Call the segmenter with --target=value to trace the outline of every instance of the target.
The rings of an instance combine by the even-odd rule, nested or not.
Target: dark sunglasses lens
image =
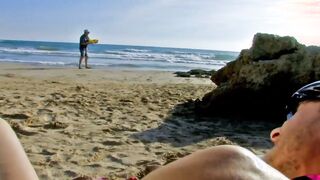
[[[287,120],[290,120],[297,110],[298,104],[299,106],[299,101],[296,99],[292,101],[287,105],[286,109],[286,113],[288,114],[286,114]]]

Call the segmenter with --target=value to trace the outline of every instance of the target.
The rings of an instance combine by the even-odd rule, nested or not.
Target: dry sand
[[[1,63],[0,72],[0,117],[10,122],[21,141],[40,179],[70,179],[83,175],[95,177],[108,177],[114,179],[122,179],[128,176],[136,175],[147,166],[151,164],[161,164],[180,153],[185,154],[201,149],[221,144],[238,144],[249,148],[259,154],[263,154],[270,145],[268,132],[272,127],[264,124],[244,123],[240,124],[217,118],[212,121],[197,121],[191,111],[188,101],[203,97],[204,94],[212,90],[214,86],[209,79],[185,78],[178,78],[171,72],[89,69],[78,69],[22,65]]]

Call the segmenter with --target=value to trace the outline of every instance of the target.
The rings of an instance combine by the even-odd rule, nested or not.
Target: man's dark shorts
[[[80,51],[81,57],[85,57],[84,56],[88,57],[87,52],[87,48],[84,48],[80,47]]]

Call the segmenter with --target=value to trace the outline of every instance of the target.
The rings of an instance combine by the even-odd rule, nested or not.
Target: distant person
[[[244,148],[237,146],[226,145],[213,147],[208,149],[199,151],[180,159],[165,166],[161,167],[147,175],[143,180],[230,180],[236,179],[239,180],[285,180],[289,179],[300,180],[320,180],[320,80],[302,88],[292,95],[291,99],[287,107],[288,113],[288,117],[282,126],[273,130],[270,135],[270,139],[274,143],[274,147],[261,159],[248,150]]]
[[[90,32],[86,29],[85,28],[83,35],[81,35],[80,39],[79,48],[80,52],[79,69],[81,69],[81,64],[84,58],[85,62],[85,68],[91,68],[88,65],[88,49],[87,47],[90,41],[89,34]]]

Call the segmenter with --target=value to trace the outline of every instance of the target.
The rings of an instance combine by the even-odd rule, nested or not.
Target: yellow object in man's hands
[[[89,42],[89,44],[97,44],[98,43],[98,39],[90,39]]]

